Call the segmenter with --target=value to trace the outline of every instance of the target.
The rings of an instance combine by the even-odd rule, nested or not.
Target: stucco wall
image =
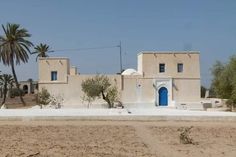
[[[150,104],[153,106],[158,105],[158,86],[162,85],[167,87],[168,91],[168,106],[174,106],[173,104],[200,102],[200,76],[199,53],[194,52],[188,53],[174,52],[176,53],[149,53],[145,52],[138,55],[138,72],[144,75],[106,75],[111,80],[112,84],[117,86],[120,96],[120,100],[125,104],[131,103],[136,104],[141,103],[146,104]],[[81,86],[82,81],[88,78],[94,77],[97,75],[77,75],[75,69],[70,69],[69,60],[66,58],[47,58],[45,59],[39,58],[39,90],[46,88],[51,93],[56,96],[60,95],[65,99],[65,103],[67,106],[86,107],[88,103],[82,101],[83,94]],[[58,71],[58,81],[51,81],[51,71]],[[182,74],[177,72],[177,63],[183,63],[184,66]],[[164,73],[159,73],[159,63],[164,63],[166,67]],[[104,100],[100,99],[95,102],[97,104],[106,104]]]
[[[57,81],[53,81],[53,82],[60,83],[66,83],[67,81],[67,77],[69,73],[69,59],[67,58],[39,58],[39,83],[52,83],[51,78],[51,72],[53,71],[57,71]]]
[[[195,102],[200,101],[200,79],[174,79],[173,82],[173,100],[175,100],[177,102]]]
[[[140,62],[137,63],[142,63],[142,65],[138,65],[139,69],[143,71],[144,77],[148,77],[169,78],[200,78],[200,72],[199,57],[199,53],[183,53],[179,52],[167,53],[161,52],[157,53],[153,52],[153,53],[144,52],[140,54],[139,54],[138,58],[141,57]],[[177,69],[177,64],[179,63],[183,63],[183,72],[178,74]],[[165,72],[163,73],[159,73],[159,64],[161,64],[164,63],[165,65]]]
[[[70,75],[77,75],[78,73],[77,68],[73,66],[74,67],[70,67]]]
[[[67,104],[69,106],[85,107],[87,106],[87,102],[83,102],[82,98],[84,93],[83,93],[81,85],[82,81],[92,77],[94,77],[97,75],[69,75],[68,78],[68,83],[59,83],[55,82],[47,83],[40,83],[40,91],[42,88],[46,88],[49,92],[50,93],[55,96],[62,96],[65,100],[65,104]],[[112,84],[117,86],[117,87],[120,92],[121,88],[121,76],[119,75],[106,75],[109,79]],[[97,99],[96,102],[96,103],[103,104],[105,103],[105,101],[101,99]]]
[[[122,81],[122,76],[118,75],[105,75],[111,80],[112,84],[117,86],[119,93],[120,100],[124,103],[153,103],[154,105],[155,99],[155,90],[153,86],[153,79],[143,79],[139,77],[135,77],[123,76],[123,84]],[[85,107],[86,107],[87,103],[88,102],[83,102],[82,99],[83,94],[81,85],[82,81],[92,77],[95,77],[97,75],[72,75],[68,76],[68,83],[58,83],[54,82],[50,83],[40,83],[40,89],[45,88],[51,93],[55,96],[62,96],[65,100],[65,104],[68,104],[68,106]],[[95,103],[99,104],[103,104],[107,103],[105,101],[101,99],[96,99]]]

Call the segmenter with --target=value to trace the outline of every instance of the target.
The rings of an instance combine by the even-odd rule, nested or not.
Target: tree
[[[7,74],[3,74],[2,76],[1,74],[0,81],[0,85],[3,89],[3,99],[1,105],[2,105],[4,104],[6,100],[6,96],[8,91],[11,87],[14,82],[14,80],[12,76],[12,75]]]
[[[2,98],[2,87],[0,83],[0,98]],[[0,70],[0,79],[2,77],[1,72]]]
[[[225,69],[225,65],[223,65],[220,61],[216,61],[216,62],[213,66],[211,70],[212,76],[213,74],[213,79],[211,84],[211,88],[214,93],[216,97],[222,97],[223,93],[221,92],[223,91],[221,86],[225,85],[223,83],[222,85],[221,78],[222,80],[222,75]]]
[[[46,90],[48,89],[42,88],[42,91],[37,94],[36,97],[36,101],[40,106],[41,110],[43,106],[44,104],[44,106],[49,104],[51,100],[50,101],[51,96],[49,92]]]
[[[10,98],[14,98],[18,96],[24,96],[25,93],[24,92],[22,89],[14,88],[11,87],[9,91]]]
[[[207,88],[203,86],[201,86],[201,98],[205,98],[205,93],[206,95]]]
[[[28,40],[26,39],[29,38],[31,36],[26,29],[22,28],[21,29],[19,24],[12,24],[8,23],[6,26],[2,25],[3,30],[5,34],[2,36],[0,36],[0,61],[2,61],[4,65],[11,66],[12,73],[14,78],[17,89],[19,89],[19,85],[16,74],[15,69],[15,64],[19,66],[21,62],[25,63],[29,61],[28,60],[29,58],[28,53],[30,53],[30,47],[34,45]],[[20,94],[20,99],[23,104],[24,106],[25,104],[25,103],[22,96]]]
[[[221,62],[217,61],[215,65],[213,66],[212,70],[213,80],[211,86],[211,88],[216,96],[223,99],[228,99],[227,104],[231,107],[231,111],[235,105],[236,107],[236,56],[232,56],[227,64],[222,64]]]
[[[48,57],[47,53],[49,50],[49,45],[40,43],[41,44],[37,45],[34,49],[37,51],[32,53],[32,54],[35,53],[37,53],[36,62],[39,56],[40,57]]]
[[[81,87],[82,85],[82,90],[84,93],[87,101],[89,101],[89,103],[97,98],[101,98],[107,102],[109,108],[111,108],[114,106],[114,102],[118,99],[118,91],[116,86],[111,85],[111,84],[108,77],[102,75],[98,75],[93,78],[90,78],[83,81],[82,82]]]

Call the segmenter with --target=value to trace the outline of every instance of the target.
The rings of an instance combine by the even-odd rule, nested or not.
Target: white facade
[[[154,107],[158,106],[169,107],[178,107],[183,105],[196,108],[201,108],[200,101],[200,75],[199,52],[142,52],[138,54],[138,63],[137,70],[131,69],[124,71],[123,75],[107,75],[111,82],[117,86],[120,94],[120,99],[123,103],[125,105],[130,107],[139,105],[145,107]],[[96,75],[82,75],[77,73],[76,67],[70,68],[69,58],[39,58],[39,90],[43,88],[47,88],[49,92],[55,95],[63,95],[66,106],[82,107],[84,106],[81,98],[83,95],[81,88],[82,81]],[[52,72],[57,73],[56,80],[52,80]],[[97,100],[94,104],[104,104],[104,100]]]
[[[162,87],[163,89],[163,87],[167,89],[168,93],[167,94],[167,106],[172,107],[176,106],[175,105],[172,97],[172,79],[170,78],[164,78],[166,79],[162,78],[164,79],[156,79],[155,82],[155,91],[156,89],[155,94],[156,92],[155,104],[156,106],[160,106],[160,99],[159,101],[160,97],[159,92]]]

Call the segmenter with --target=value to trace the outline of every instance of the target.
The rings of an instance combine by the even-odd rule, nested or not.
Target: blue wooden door
[[[167,106],[168,104],[168,92],[167,88],[163,87],[162,86],[159,90],[159,106]]]

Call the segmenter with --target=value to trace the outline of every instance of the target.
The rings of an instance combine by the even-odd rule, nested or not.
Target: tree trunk
[[[1,87],[0,88],[0,98],[4,97],[3,96],[3,91]]]
[[[102,98],[108,103],[108,107],[111,108],[112,106],[111,102],[110,101],[107,97],[107,94],[106,97],[103,91],[102,92]]]
[[[19,85],[15,71],[14,66],[13,56],[11,54],[11,66],[12,72],[16,85],[17,89],[20,91]],[[22,94],[20,94],[20,99],[24,107],[25,105],[26,107],[26,104],[22,96]]]
[[[5,82],[3,92],[3,100],[1,104],[1,106],[5,103],[6,99],[7,91],[7,84]]]

